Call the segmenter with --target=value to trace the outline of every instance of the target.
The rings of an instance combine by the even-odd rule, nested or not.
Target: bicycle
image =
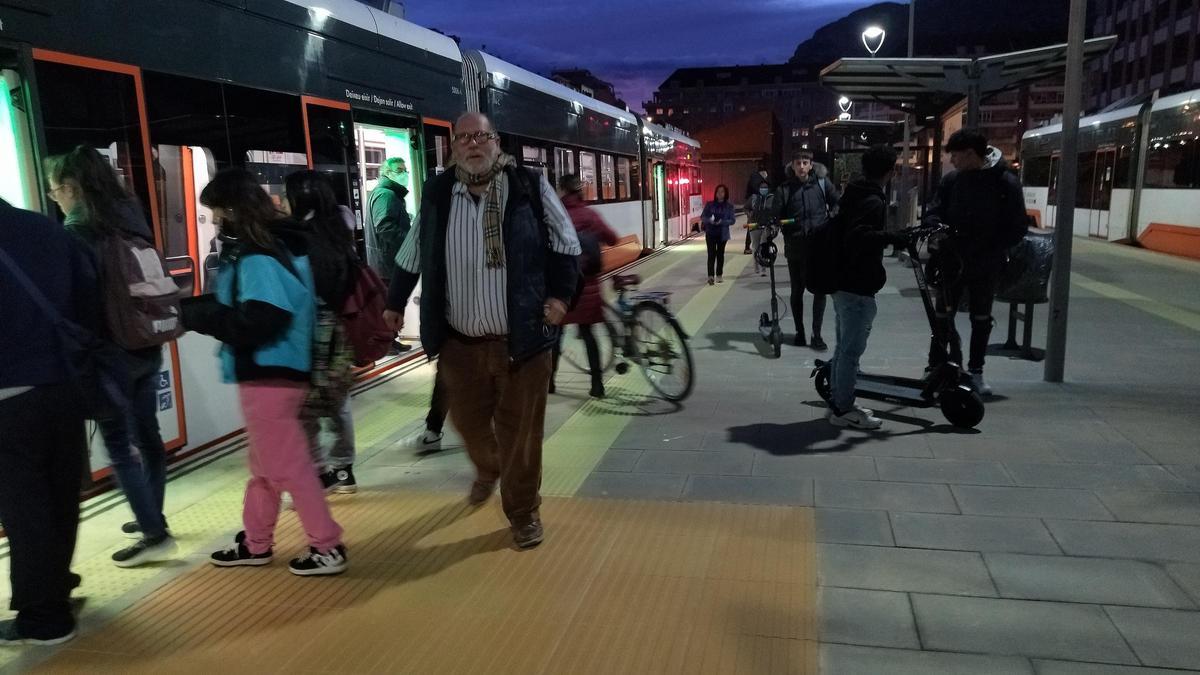
[[[597,335],[602,371],[614,370],[619,374],[627,374],[631,362],[638,366],[653,389],[666,399],[675,402],[684,400],[694,389],[694,362],[688,343],[688,336],[667,306],[671,295],[670,291],[639,291],[640,277],[635,274],[614,276],[612,280],[617,296],[615,304],[604,303],[604,335]],[[588,362],[581,339],[563,345],[562,358],[580,371],[589,372]]]

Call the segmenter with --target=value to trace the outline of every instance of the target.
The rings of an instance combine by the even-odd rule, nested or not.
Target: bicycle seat
[[[642,282],[640,276],[636,274],[630,274],[626,275],[614,275],[612,278],[612,282],[616,290],[621,290],[639,285]]]

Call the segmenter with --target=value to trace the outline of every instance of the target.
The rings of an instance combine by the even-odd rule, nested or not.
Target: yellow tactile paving
[[[543,507],[548,539],[540,548],[522,553],[514,550],[497,503],[472,511],[454,494],[369,491],[339,506],[338,515],[350,534],[351,571],[337,578],[305,579],[287,574],[284,559],[300,549],[300,534],[293,513],[282,516],[276,562],[266,568],[218,569],[205,565],[184,574],[44,662],[35,672],[208,673],[212,672],[467,673],[816,673],[817,665],[812,512],[805,508],[548,498]]]

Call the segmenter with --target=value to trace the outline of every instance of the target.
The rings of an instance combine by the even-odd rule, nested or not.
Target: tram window
[[[1023,173],[1023,184],[1028,187],[1046,187],[1049,185],[1050,161],[1050,156],[1041,156],[1039,157],[1030,157],[1024,158],[1022,169]]]
[[[625,200],[630,199],[630,160],[627,158],[617,158],[616,163],[616,182],[618,199]]]
[[[1149,188],[1200,188],[1200,148],[1195,137],[1190,139],[1175,141],[1152,141],[1149,148],[1145,186]]]
[[[584,193],[584,199],[587,201],[594,201],[598,199],[596,160],[596,154],[588,152],[579,152],[579,177],[583,185]]]
[[[37,210],[41,202],[42,186],[38,184],[38,170],[36,164],[29,107],[24,102],[22,79],[18,71],[0,68],[0,198],[19,208]]]
[[[614,158],[610,155],[601,155],[601,171],[602,191],[603,199],[608,200],[616,199],[616,184]]]
[[[308,103],[306,108],[312,168],[328,177],[332,183],[338,204],[355,206],[352,202],[352,181],[356,182],[358,177],[357,154],[354,143],[354,124],[349,110]]]
[[[1132,188],[1132,176],[1133,172],[1132,149],[1129,145],[1119,147],[1115,168],[1114,187],[1118,189],[1125,189]]]
[[[1080,155],[1079,154],[1076,193],[1076,208],[1089,209],[1093,207],[1092,201],[1093,197],[1093,182],[1095,178],[1096,162],[1095,152],[1088,152]]]
[[[424,166],[426,179],[439,175],[444,172],[446,167],[450,160],[450,128],[439,125],[426,125],[424,129],[425,137],[425,159]]]
[[[122,184],[136,195],[143,207],[149,210],[150,196],[134,79],[131,75],[38,60],[35,66],[47,152],[52,155],[68,152],[77,145],[85,145],[95,148],[110,161]]]
[[[522,146],[522,164],[527,167],[539,169],[543,176],[550,180],[549,171],[546,160],[547,158],[547,153],[546,149],[532,146]]]
[[[223,85],[230,152],[233,163],[242,165],[255,174],[276,203],[282,203],[284,178],[290,173],[307,168],[306,147],[300,97],[230,85]]]
[[[559,179],[566,175],[574,174],[575,170],[574,155],[572,150],[564,148],[554,148],[555,155],[554,172],[555,183]]]
[[[386,148],[379,146],[374,146],[370,144],[364,143],[362,147],[363,164],[363,176],[365,181],[377,181],[380,175],[380,169],[386,157]]]

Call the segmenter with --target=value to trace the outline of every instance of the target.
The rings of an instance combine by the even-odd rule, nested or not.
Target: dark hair
[[[979,130],[972,128],[962,128],[951,135],[947,141],[944,148],[946,152],[972,150],[981,158],[987,157],[988,151],[988,140]]]
[[[767,170],[768,162],[764,160],[757,160],[757,167],[756,171],[760,171]]]
[[[116,206],[120,202],[132,198],[130,194],[120,183],[110,163],[95,148],[79,145],[67,153],[49,157],[44,160],[44,167],[48,178],[61,185],[67,180],[72,180],[79,185],[88,223],[99,231],[109,232],[116,228],[120,219]]]
[[[727,202],[729,201],[729,192],[728,187],[724,184],[718,184],[714,190],[713,200],[715,203],[718,199],[718,194],[721,190],[725,190],[725,196],[724,201]]]
[[[894,170],[897,159],[897,154],[894,148],[884,144],[878,144],[872,146],[863,153],[862,160],[862,168],[865,177],[870,180],[879,180]]]
[[[573,194],[583,192],[583,185],[579,177],[574,174],[565,174],[558,181],[558,188],[566,194]]]
[[[200,203],[209,208],[222,208],[226,213],[221,229],[231,236],[249,242],[262,249],[271,250],[275,249],[274,238],[270,231],[271,224],[282,216],[267,193],[259,183],[255,175],[243,168],[229,168],[218,172],[200,193]]]
[[[794,152],[792,156],[793,161],[803,159],[814,159],[814,152],[807,150],[799,150]]]
[[[285,180],[285,188],[286,196],[293,218],[299,221],[311,221],[313,229],[317,234],[336,244],[345,245],[352,242],[352,235],[341,215],[331,181],[326,175],[312,170],[304,170],[289,174]]]

